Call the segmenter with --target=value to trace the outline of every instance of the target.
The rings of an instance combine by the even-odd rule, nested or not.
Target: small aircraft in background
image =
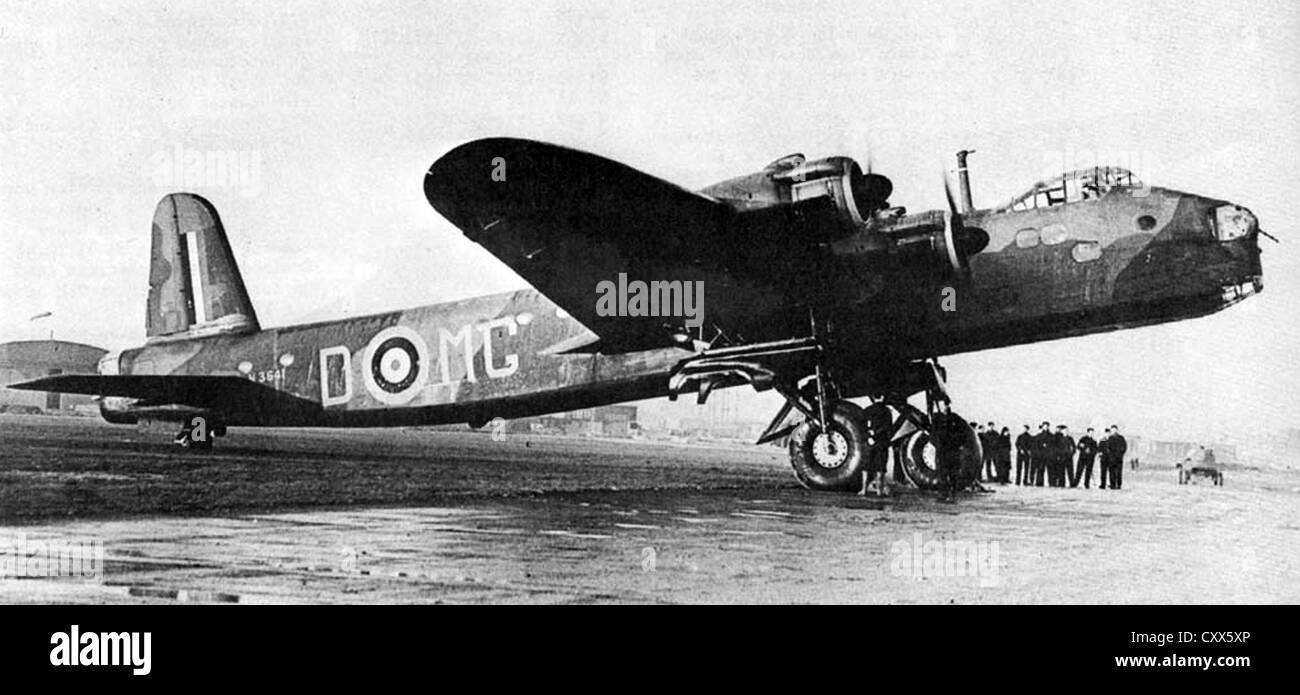
[[[497,137],[462,144],[434,162],[423,184],[433,208],[529,282],[531,289],[341,320],[262,330],[214,206],[196,194],[171,193],[158,204],[153,223],[145,345],[104,357],[97,374],[48,376],[13,388],[100,395],[102,416],[117,424],[149,419],[182,422],[179,444],[205,449],[230,426],[378,427],[465,422],[478,427],[497,417],[520,417],[693,392],[702,403],[714,389],[743,385],[776,390],[786,401],[759,441],[787,440],[796,478],[816,490],[858,489],[865,463],[863,411],[850,398],[882,398],[895,416],[890,441],[897,462],[920,488],[939,485],[931,426],[937,401],[949,401],[940,356],[1205,316],[1262,290],[1258,221],[1248,209],[1224,200],[1145,185],[1126,169],[1102,167],[1062,173],[996,208],[973,209],[964,152],[958,154],[959,196],[948,193],[948,209],[911,213],[891,203],[892,183],[846,157],[785,156],[756,172],[693,192],[597,155],[535,141]],[[965,481],[977,478],[981,454],[974,431],[956,451]],[[694,313],[685,304],[694,290],[702,293]],[[926,395],[924,409],[908,402],[918,393]]]

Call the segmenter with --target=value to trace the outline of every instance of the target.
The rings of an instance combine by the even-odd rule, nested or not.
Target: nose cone
[[[1262,272],[1258,242],[1259,221],[1249,209],[1229,202],[1182,193],[1172,219],[1133,256],[1116,277],[1115,300],[1153,306],[1162,305],[1183,316],[1201,315],[1222,309],[1262,290]]]
[[[1229,306],[1263,290],[1262,270],[1258,240],[1260,231],[1259,220],[1252,211],[1241,205],[1226,203],[1213,208],[1209,215],[1216,243],[1212,246],[1219,251],[1212,258],[1206,257],[1202,272],[1218,283],[1220,308]]]
[[[1222,300],[1226,307],[1263,290],[1261,255],[1259,240],[1261,231],[1258,218],[1252,211],[1239,205],[1227,204],[1215,209],[1216,234],[1220,244],[1226,248],[1232,259],[1231,273],[1222,287]]]

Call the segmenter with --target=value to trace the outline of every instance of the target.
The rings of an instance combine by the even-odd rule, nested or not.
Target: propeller
[[[955,267],[969,272],[969,258],[985,249],[991,240],[986,231],[974,226],[968,226],[954,196],[948,177],[944,175],[943,186],[948,209],[945,239],[949,259]]]
[[[892,182],[886,177],[873,172],[873,157],[868,149],[864,170],[855,164],[851,179],[854,200],[865,210],[867,215],[877,210],[885,209],[889,207],[888,199],[893,191]]]

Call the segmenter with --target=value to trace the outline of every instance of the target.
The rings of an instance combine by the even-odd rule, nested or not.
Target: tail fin
[[[153,218],[150,274],[146,324],[148,340],[181,335],[192,337],[220,333],[249,333],[259,331],[260,327],[215,208],[201,196],[185,193],[168,194],[159,202]]]

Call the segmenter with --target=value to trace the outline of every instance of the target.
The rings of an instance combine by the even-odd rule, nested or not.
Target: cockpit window
[[[1065,173],[1058,177],[1041,181],[1029,190],[999,208],[999,210],[1030,210],[1098,199],[1116,187],[1142,187],[1142,183],[1131,171],[1117,167],[1095,167]]]

